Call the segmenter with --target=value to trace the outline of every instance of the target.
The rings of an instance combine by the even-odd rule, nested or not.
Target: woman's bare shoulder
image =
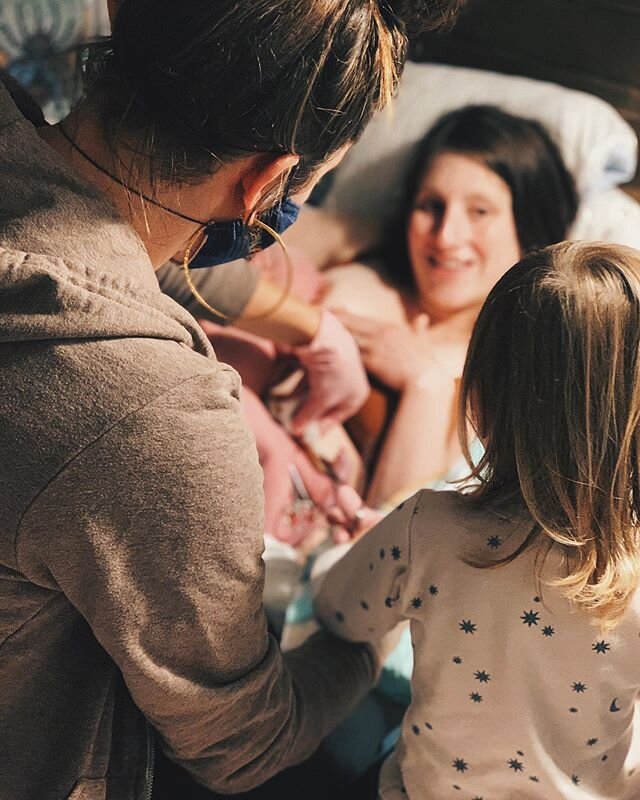
[[[407,316],[405,300],[401,292],[387,277],[380,261],[370,260],[366,262],[354,262],[330,269],[325,272],[329,285],[322,302],[324,306],[345,310],[351,313],[375,319],[381,322],[399,323],[407,321]]]

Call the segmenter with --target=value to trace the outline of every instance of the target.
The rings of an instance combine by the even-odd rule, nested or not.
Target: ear
[[[268,190],[272,188],[281,177],[292,169],[299,161],[299,156],[288,154],[276,156],[272,154],[265,153],[254,156],[249,167],[240,178],[245,222],[251,217]]]
[[[108,13],[110,22],[113,28],[113,23],[121,2],[121,0],[107,0]]]

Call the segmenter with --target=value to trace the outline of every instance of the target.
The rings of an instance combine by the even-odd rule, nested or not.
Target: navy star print
[[[462,620],[459,624],[460,630],[465,632],[465,634],[473,634],[477,631],[477,626],[469,620]]]
[[[462,661],[461,657],[457,656],[454,656],[452,660],[456,665],[458,665],[462,663]]]
[[[516,759],[509,759],[507,763],[508,763],[509,768],[517,772],[521,772],[524,770],[524,766],[522,762],[521,762]]]
[[[587,746],[591,746],[595,745],[598,741],[598,740],[599,739],[594,737],[587,740],[586,744]]]
[[[546,637],[551,637],[555,634],[555,629],[551,626],[545,626],[542,630],[542,634]]]
[[[472,692],[469,696],[470,698],[474,703],[478,703],[483,702],[483,696],[476,692]]]
[[[411,602],[412,607],[415,609],[420,609],[422,606],[423,602],[421,598],[419,597],[414,597]]]
[[[469,769],[468,763],[461,758],[457,758],[453,760],[452,765],[456,771],[463,773]]]
[[[439,591],[437,586],[433,585],[431,585],[428,590],[431,595],[434,596],[438,595]]]
[[[400,559],[401,555],[401,548],[398,546],[393,546],[390,551],[392,559],[396,561]]]
[[[580,781],[579,777],[577,775],[573,774],[571,778],[573,784],[575,785],[579,785]]]
[[[474,677],[481,683],[486,683],[491,680],[491,676],[487,672],[478,670],[474,673]]]
[[[533,626],[537,626],[539,619],[539,613],[532,610],[528,612],[524,611],[520,618],[523,622],[525,624],[529,627]]]
[[[577,693],[582,693],[586,691],[587,687],[586,685],[580,682],[573,682],[572,687],[573,691]]]
[[[497,549],[501,546],[503,542],[501,538],[497,535],[492,535],[487,540],[487,546],[493,549]]]
[[[414,734],[416,736],[420,734],[420,729],[417,725],[413,724],[411,729]]]
[[[593,644],[592,645],[592,650],[598,653],[602,654],[606,654],[609,649],[610,651],[610,644],[602,640]]]

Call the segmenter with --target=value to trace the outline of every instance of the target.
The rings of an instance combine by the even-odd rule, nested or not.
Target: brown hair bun
[[[454,23],[458,13],[468,0],[378,0],[381,11],[383,15],[391,13],[405,28],[407,32],[414,35],[429,30],[440,28]]]

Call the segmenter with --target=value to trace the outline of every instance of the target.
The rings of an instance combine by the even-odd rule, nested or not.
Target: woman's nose
[[[464,210],[449,206],[443,210],[441,217],[438,221],[435,233],[438,245],[443,249],[449,249],[461,246],[467,243],[471,237],[471,226],[467,215]]]

